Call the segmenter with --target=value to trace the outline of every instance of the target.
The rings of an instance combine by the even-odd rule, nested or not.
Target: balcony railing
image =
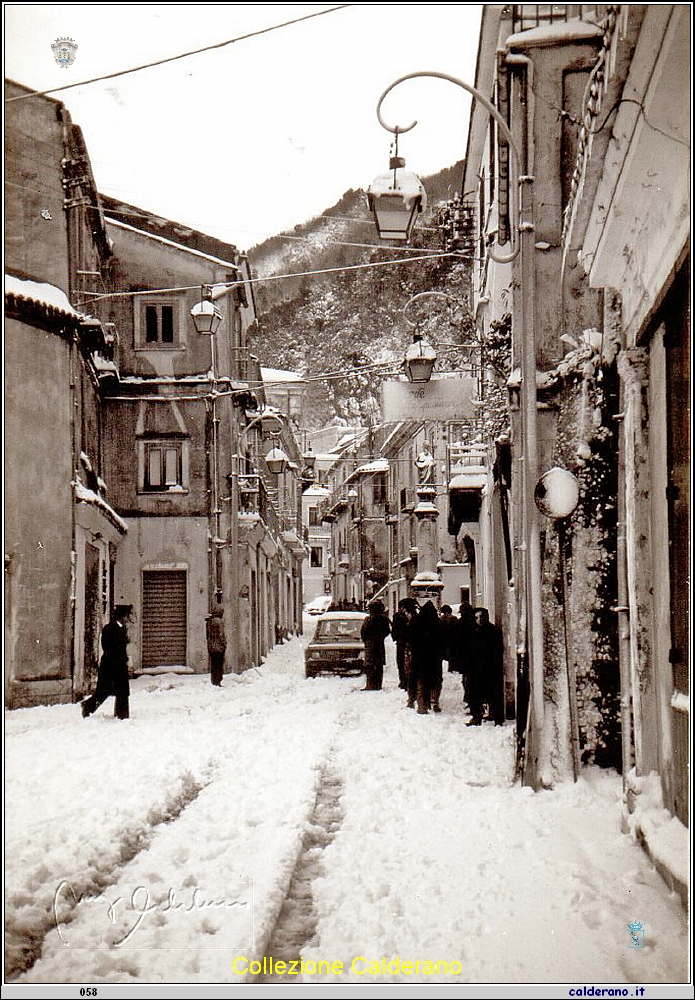
[[[560,23],[575,20],[580,20],[599,25],[608,13],[609,5],[571,5],[548,4],[544,5],[509,5],[504,12],[511,17],[513,34],[553,23]]]
[[[447,451],[448,472],[449,476],[463,474],[467,472],[478,471],[486,467],[486,451],[478,445],[460,444],[450,444]]]

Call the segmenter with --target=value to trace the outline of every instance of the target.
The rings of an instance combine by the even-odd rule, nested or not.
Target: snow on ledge
[[[559,21],[513,34],[507,38],[505,45],[508,49],[548,46],[563,42],[580,41],[602,38],[604,33],[600,26],[576,19],[565,21]]]
[[[659,775],[655,772],[642,776],[637,776],[634,767],[628,774],[626,780],[627,790],[634,803],[634,807],[627,817],[628,828],[633,835],[643,843],[656,866],[667,872],[682,886],[689,887],[689,876],[690,838],[688,829],[664,807]]]
[[[90,504],[99,508],[120,531],[125,534],[128,529],[127,525],[124,521],[103,498],[93,491],[85,487],[79,479],[72,483],[74,488],[76,501]]]

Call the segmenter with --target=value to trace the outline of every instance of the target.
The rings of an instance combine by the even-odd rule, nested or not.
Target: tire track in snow
[[[290,962],[299,959],[303,948],[313,942],[317,927],[312,888],[312,882],[323,874],[322,854],[326,846],[332,841],[341,825],[344,815],[341,800],[343,784],[340,775],[331,763],[329,753],[329,761],[321,765],[319,782],[313,811],[307,823],[301,850],[291,877],[287,893],[281,907],[265,953],[266,962],[272,956],[274,963],[281,961]],[[274,984],[291,982],[295,983],[304,982],[303,975],[294,976],[289,981],[288,976],[269,973],[253,978],[256,983]]]
[[[44,941],[48,933],[71,922],[78,910],[80,900],[101,895],[105,889],[117,882],[124,867],[149,846],[159,826],[175,821],[213,779],[197,780],[189,770],[180,775],[180,788],[161,805],[153,805],[142,822],[129,824],[122,831],[114,851],[109,858],[87,861],[85,870],[59,882],[54,895],[50,900],[31,900],[29,916],[15,924],[8,923],[6,927],[5,960],[5,973],[8,983],[31,969],[41,956]],[[57,911],[58,890],[60,886],[67,887],[60,895],[60,912]]]

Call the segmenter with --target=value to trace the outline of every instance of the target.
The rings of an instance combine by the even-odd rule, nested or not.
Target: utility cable
[[[255,31],[230,39],[199,48],[127,69],[107,74],[87,80],[56,87],[41,91],[35,91],[5,99],[5,103],[11,103],[33,97],[47,96],[51,94],[142,71],[210,51],[222,48],[235,43],[255,37],[311,19],[351,7],[347,4],[331,8]]]

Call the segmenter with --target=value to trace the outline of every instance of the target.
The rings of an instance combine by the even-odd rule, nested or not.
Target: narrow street
[[[446,674],[440,715],[419,716],[405,708],[389,640],[384,692],[361,692],[361,679],[304,679],[303,648],[313,627],[307,619],[305,635],[275,647],[262,668],[226,678],[218,690],[203,675],[143,677],[133,681],[130,721],[113,720],[111,700],[86,721],[74,705],[20,709],[6,714],[6,978],[15,984],[262,983],[682,983],[688,979],[686,916],[634,841],[620,831],[620,777],[588,768],[577,783],[536,794],[514,782],[514,726],[465,728],[458,677]],[[645,926],[644,947],[633,950],[627,924],[637,919]]]

